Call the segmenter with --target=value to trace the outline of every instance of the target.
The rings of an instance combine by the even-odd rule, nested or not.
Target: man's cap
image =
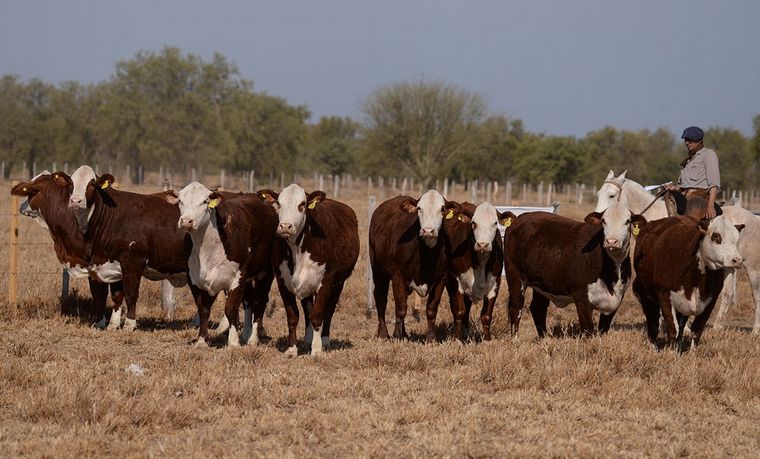
[[[684,139],[688,139],[698,141],[702,140],[704,136],[704,133],[702,129],[696,126],[690,126],[683,131],[681,138]]]

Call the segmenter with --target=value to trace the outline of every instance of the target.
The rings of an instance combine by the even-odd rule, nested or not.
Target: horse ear
[[[617,179],[621,181],[621,182],[625,180],[627,172],[627,170],[625,170]]]
[[[611,170],[610,170],[605,180],[609,180],[613,178],[614,176],[614,172]]]

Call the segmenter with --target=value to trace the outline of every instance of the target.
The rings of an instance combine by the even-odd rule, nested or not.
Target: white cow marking
[[[299,300],[310,297],[318,291],[322,284],[322,280],[326,270],[326,264],[315,262],[308,251],[301,251],[300,246],[289,244],[291,249],[291,253],[295,255],[293,272],[290,271],[287,261],[283,261],[279,268],[285,283],[288,288]]]
[[[111,261],[98,265],[90,266],[89,271],[96,276],[99,281],[103,283],[114,283],[122,280],[122,271],[120,263],[115,261]]]
[[[126,318],[124,322],[123,330],[130,332],[135,331],[137,327],[136,323],[136,319],[132,319]]]
[[[710,296],[703,299],[700,297],[698,289],[693,289],[692,294],[690,298],[685,295],[685,291],[683,288],[678,291],[670,291],[670,300],[673,308],[682,314],[688,316],[695,316],[701,314],[712,299]]]
[[[113,310],[107,328],[109,330],[115,330],[121,328],[121,323],[122,307]]]
[[[235,326],[231,325],[229,328],[228,339],[227,343],[228,347],[239,347],[240,345],[240,339]]]
[[[613,286],[613,290],[611,294],[604,280],[600,279],[597,282],[589,284],[587,290],[587,294],[589,301],[594,308],[605,314],[610,314],[615,312],[619,307],[623,299],[627,286],[627,282],[623,282],[622,279],[618,279]],[[620,269],[618,266],[618,276],[620,276]]]

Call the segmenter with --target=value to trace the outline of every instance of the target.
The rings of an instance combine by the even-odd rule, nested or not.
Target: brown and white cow
[[[132,330],[136,328],[135,308],[139,293],[140,280],[143,276],[151,280],[169,279],[177,285],[184,285],[187,281],[187,262],[192,246],[191,237],[178,227],[179,211],[176,199],[170,191],[153,195],[145,195],[117,190],[111,186],[115,178],[109,174],[104,174],[89,184],[86,191],[87,204],[91,209],[84,238],[89,272],[97,281],[108,283],[123,280],[124,294],[128,309],[123,329]],[[121,309],[115,309],[110,322],[120,321]]]
[[[682,216],[675,216],[649,222],[641,221],[637,224],[642,228],[637,239],[634,257],[634,268],[637,275],[632,288],[645,313],[649,340],[656,344],[661,313],[667,330],[667,343],[671,344],[682,338],[684,327],[689,316],[696,316],[691,326],[691,347],[697,344],[723,287],[726,270],[742,267],[743,259],[737,248],[739,233],[745,225],[732,225],[722,215],[710,220],[697,220]]]
[[[74,184],[64,172],[51,173],[44,173],[27,182],[23,182],[15,186],[10,192],[14,195],[26,198],[26,208],[23,212],[49,231],[54,243],[54,250],[59,261],[73,278],[87,278],[97,313],[104,318],[96,326],[103,328],[109,323],[104,316],[108,294],[109,284],[99,282],[91,277],[88,269],[87,254],[85,247],[84,236],[81,232],[73,215],[69,212],[68,203]],[[122,284],[119,280],[110,284],[112,299],[116,309],[120,308],[123,299]]]
[[[558,215],[542,212],[525,213],[516,218],[506,213],[505,218],[504,254],[505,268],[509,292],[509,316],[512,334],[517,333],[524,302],[524,289],[531,286],[533,293],[530,309],[539,337],[545,336],[547,310],[550,301],[559,307],[564,307],[570,303],[575,303],[581,327],[585,335],[593,334],[592,309],[600,311],[599,329],[603,334],[609,329],[611,322],[623,299],[631,274],[629,248],[631,229],[631,212],[614,202],[602,213],[595,212],[588,215],[585,222],[580,222]]]
[[[200,325],[198,344],[204,344],[208,338],[208,321],[211,307],[220,292],[226,291],[225,316],[229,323],[228,346],[238,346],[241,340],[237,335],[239,303],[244,302],[245,319],[242,340],[242,344],[256,344],[258,340],[258,329],[261,322],[274,276],[271,261],[278,221],[278,217],[272,206],[265,203],[255,194],[212,192],[199,182],[192,182],[177,194],[180,216],[177,224],[192,237],[192,249],[188,261],[191,288],[199,311]]]
[[[448,211],[445,207],[446,201],[438,191],[430,190],[421,196],[419,200],[406,196],[398,196],[385,201],[378,206],[372,215],[369,231],[369,249],[374,287],[374,299],[377,310],[379,338],[389,338],[385,317],[389,284],[392,284],[395,312],[394,338],[401,339],[407,336],[404,323],[407,311],[407,297],[413,291],[422,296],[427,295],[426,313],[428,326],[427,342],[435,342],[435,323],[438,307],[446,281],[448,262],[446,255],[444,236],[440,234],[444,216]],[[454,316],[456,337],[462,339],[464,314],[463,310]]]
[[[279,237],[274,250],[273,260],[280,293],[287,312],[289,333],[286,353],[290,356],[297,355],[297,338],[296,333],[299,317],[296,301],[300,299],[304,312],[306,327],[305,342],[311,345],[311,354],[318,354],[329,347],[331,321],[346,280],[353,270],[359,254],[358,222],[355,212],[346,204],[327,198],[323,191],[314,191],[308,194],[298,184],[291,184],[278,194],[270,190],[259,191],[260,198],[273,205],[277,212],[279,221],[276,232]]]
[[[479,301],[483,302],[480,314],[483,340],[491,340],[490,330],[494,306],[499,291],[503,266],[503,249],[501,235],[498,229],[499,213],[490,203],[484,202],[477,206],[467,202],[458,204],[450,200],[445,206],[447,211],[443,221],[443,230],[446,236],[449,269],[447,283],[447,289],[450,298],[452,314],[464,309],[464,326],[466,335],[469,328],[469,317],[472,304]]]

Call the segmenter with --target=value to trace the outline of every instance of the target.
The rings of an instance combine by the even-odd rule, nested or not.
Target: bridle
[[[642,215],[648,210],[649,210],[656,201],[663,196],[664,196],[667,191],[664,187],[661,191],[656,194],[654,198],[638,215]],[[623,186],[612,180],[605,180],[604,183],[609,183],[616,187],[620,190],[617,196],[617,202],[620,202],[623,190]]]

